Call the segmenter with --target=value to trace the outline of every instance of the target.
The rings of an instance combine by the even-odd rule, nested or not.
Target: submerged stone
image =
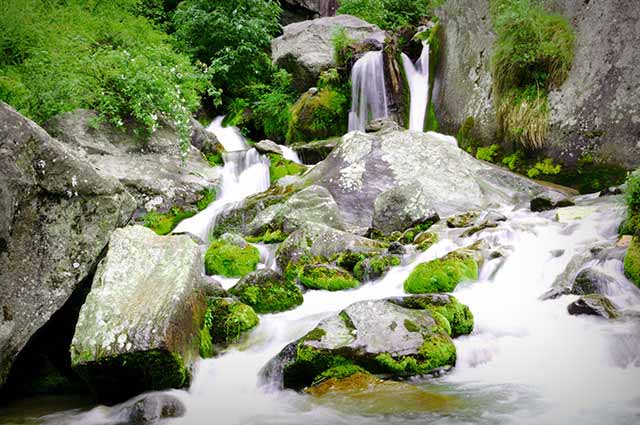
[[[578,300],[570,304],[567,309],[570,315],[593,315],[602,317],[606,319],[613,319],[619,317],[619,314],[616,307],[606,296],[598,294],[584,295]]]
[[[236,296],[244,303],[252,307],[255,312],[262,314],[280,312],[295,308],[303,303],[303,296],[299,288],[293,283],[285,280],[281,275],[274,271],[269,269],[262,269],[247,275],[243,278],[233,287],[228,291],[232,294]]]
[[[575,279],[570,292],[575,295],[602,294],[606,294],[608,287],[614,282],[614,278],[600,271],[591,268],[587,268],[579,272]]]
[[[100,397],[107,400],[121,400],[144,391],[183,387],[189,383],[191,365],[198,358],[200,329],[206,308],[202,284],[202,254],[199,246],[186,235],[161,237],[145,227],[134,226],[116,230],[111,237],[108,253],[96,272],[91,291],[81,309],[71,347],[71,365]]]
[[[448,292],[452,292],[458,284],[464,281],[474,281],[478,279],[478,264],[473,254],[464,249],[449,253],[443,257],[424,263],[418,264],[404,283],[404,288],[406,292],[416,294]]]

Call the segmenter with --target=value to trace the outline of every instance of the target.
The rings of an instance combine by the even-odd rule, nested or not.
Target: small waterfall
[[[281,145],[280,147],[282,151],[282,156],[286,159],[290,161],[292,161],[298,164],[302,164],[302,163],[297,153],[293,150],[287,146]]]
[[[349,131],[365,131],[366,126],[369,121],[375,119],[383,118],[388,116],[387,97],[385,85],[384,72],[383,55],[382,51],[375,51],[367,53],[355,63],[351,73],[352,91],[352,106],[349,115]]]
[[[424,128],[425,117],[429,99],[429,62],[430,48],[428,43],[424,43],[421,55],[415,65],[406,54],[402,54],[403,65],[410,89],[410,125],[409,129],[412,131],[422,132]]]
[[[221,182],[218,188],[217,199],[204,210],[192,217],[183,221],[174,229],[173,233],[189,233],[197,236],[206,241],[215,226],[217,217],[223,212],[247,197],[267,190],[270,186],[269,159],[261,155],[247,144],[243,137],[235,127],[221,127],[223,117],[217,117],[207,129],[216,136],[227,152],[223,154],[224,165],[221,175]]]

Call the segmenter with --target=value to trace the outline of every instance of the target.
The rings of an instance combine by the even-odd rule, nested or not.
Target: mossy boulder
[[[236,296],[244,303],[252,307],[254,311],[261,314],[281,312],[295,308],[303,303],[303,296],[299,288],[293,283],[284,279],[281,275],[274,271],[269,269],[262,269],[247,275],[243,278],[233,287],[228,291],[232,294]]]
[[[347,95],[329,87],[318,90],[314,88],[303,94],[293,106],[286,139],[288,144],[292,144],[324,139],[344,134],[347,130],[347,120],[349,107]]]
[[[438,234],[433,232],[426,231],[420,233],[415,237],[413,242],[417,247],[417,249],[421,251],[425,251],[438,242],[439,238]]]
[[[424,263],[418,264],[404,283],[404,288],[406,292],[416,294],[452,292],[461,281],[473,281],[478,279],[478,264],[473,254],[465,250],[459,250],[450,253],[443,257]]]
[[[259,324],[259,318],[251,307],[241,302],[231,298],[209,298],[207,301],[208,309],[211,317],[209,330],[213,344],[227,345],[238,341],[244,333],[250,330]]]
[[[439,217],[435,210],[429,207],[428,197],[423,191],[422,187],[416,183],[412,183],[407,185],[401,185],[381,193],[375,200],[372,224],[373,228],[387,235],[397,231],[401,232],[411,227],[421,224],[426,224],[424,231],[432,224],[439,221]]]
[[[274,183],[283,177],[291,175],[301,175],[306,171],[307,167],[292,161],[284,158],[282,155],[274,153],[268,153],[267,155],[270,161],[270,183]]]
[[[205,297],[202,287],[202,253],[200,247],[187,235],[161,237],[140,225],[116,230],[111,237],[108,253],[97,269],[90,292],[80,312],[70,350],[72,366],[100,397],[107,401],[118,401],[146,391],[183,387],[189,383],[191,366],[199,356],[200,333],[206,309]]]
[[[614,319],[619,317],[620,315],[615,304],[606,296],[599,294],[592,294],[588,295],[585,295],[581,297],[576,301],[570,304],[567,308],[570,315],[588,315],[599,316],[608,319]]]
[[[346,376],[359,371],[356,366],[374,374],[385,374],[391,376],[407,376],[432,372],[441,368],[456,365],[456,349],[446,330],[442,328],[429,310],[405,308],[389,300],[356,302],[339,313],[324,320],[304,337],[288,346],[268,364],[266,370],[272,379],[280,379],[286,388],[301,389],[321,379],[337,374]]]
[[[624,272],[627,277],[636,285],[640,287],[640,240],[638,236],[634,236],[626,254],[624,261]]]
[[[216,240],[211,243],[205,254],[205,270],[208,275],[221,275],[227,277],[241,277],[255,270],[260,260],[260,254],[257,248],[248,244],[241,246],[221,240]]]
[[[360,260],[353,268],[353,273],[355,278],[363,282],[377,279],[381,277],[393,267],[401,265],[401,261],[398,256],[388,255],[378,255]]]
[[[323,264],[308,264],[299,268],[297,275],[297,281],[304,286],[310,289],[316,289],[332,291],[336,291],[355,288],[360,285],[360,281],[355,278],[347,271],[339,267]]]
[[[440,315],[449,323],[443,327],[450,329],[449,336],[456,337],[469,334],[473,331],[474,325],[474,317],[468,306],[460,303],[455,297],[445,294],[430,294],[426,295],[419,295],[393,299],[389,300],[405,308],[420,309],[425,309],[436,315]]]

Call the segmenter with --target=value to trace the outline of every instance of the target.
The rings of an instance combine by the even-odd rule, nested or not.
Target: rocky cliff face
[[[640,165],[640,72],[637,66],[640,61],[640,51],[636,48],[640,43],[640,9],[635,1],[619,0],[600,2],[574,0],[555,0],[554,10],[567,17],[575,29],[576,39],[574,62],[569,77],[559,89],[549,94],[551,130],[543,154],[560,160],[568,165],[574,165],[582,158],[588,157],[601,162],[618,164],[630,169]],[[475,122],[472,136],[488,144],[495,142],[497,126],[493,98],[491,71],[492,48],[495,37],[489,12],[489,0],[479,0],[471,6],[463,0],[449,0],[437,12],[443,27],[443,45],[434,98],[438,119],[444,132],[455,134],[467,117],[473,117]]]
[[[334,16],[339,5],[337,0],[284,0],[280,2],[283,9],[282,21],[284,25],[300,21],[322,17],[327,17]]]

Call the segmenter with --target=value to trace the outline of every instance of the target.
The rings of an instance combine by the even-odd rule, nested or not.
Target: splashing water
[[[189,391],[170,391],[185,403],[187,415],[167,422],[174,425],[248,424],[345,424],[408,425],[430,423],[445,425],[470,424],[529,424],[564,425],[569,423],[627,425],[637,424],[640,410],[640,325],[637,318],[612,321],[586,316],[569,316],[566,306],[578,297],[566,296],[543,302],[539,296],[549,290],[574,257],[604,243],[613,247],[617,239],[617,228],[625,212],[620,201],[612,198],[593,201],[588,206],[594,212],[582,220],[561,223],[554,219],[555,212],[536,214],[524,210],[512,211],[504,207],[499,212],[509,217],[506,222],[466,239],[449,239],[444,229],[441,241],[423,253],[405,255],[402,266],[396,267],[380,279],[353,290],[340,292],[308,291],[302,306],[289,312],[261,316],[261,324],[242,342],[217,358],[201,361]],[[453,371],[439,378],[414,378],[410,382],[422,388],[459,398],[461,407],[445,413],[413,413],[409,405],[405,414],[360,414],[353,409],[321,404],[311,396],[262,386],[259,377],[261,368],[286,345],[308,332],[321,320],[357,301],[404,295],[403,282],[418,263],[442,256],[460,246],[466,246],[480,239],[503,251],[504,257],[489,260],[482,268],[479,281],[460,285],[453,294],[470,307],[475,317],[475,328],[472,335],[455,339],[459,359]],[[617,282],[608,289],[611,300],[626,312],[640,310],[640,291],[623,276],[621,260],[609,258],[586,263],[612,276]],[[105,416],[98,408],[85,414],[71,412],[47,418],[46,423],[86,423],[91,415]],[[273,250],[263,254],[264,261],[273,264]]]
[[[206,241],[215,226],[216,220],[219,215],[247,197],[267,190],[270,184],[269,159],[261,155],[254,149],[249,147],[236,127],[222,127],[223,117],[217,117],[207,129],[215,135],[227,151],[223,154],[224,166],[221,173],[221,181],[216,200],[204,210],[194,216],[179,223],[172,233],[190,233]]]
[[[402,59],[403,65],[410,89],[410,131],[423,132],[425,119],[429,98],[429,61],[430,49],[429,44],[424,42],[421,55],[415,65],[406,54],[402,53]]]
[[[387,97],[385,85],[383,53],[380,51],[373,51],[367,53],[355,63],[351,73],[352,93],[352,106],[349,115],[348,131],[365,131],[366,125],[372,120],[388,117]]]
[[[286,159],[294,162],[298,164],[302,164],[302,163],[297,153],[293,150],[287,146],[281,145],[280,147],[282,151],[283,155],[282,156]]]

